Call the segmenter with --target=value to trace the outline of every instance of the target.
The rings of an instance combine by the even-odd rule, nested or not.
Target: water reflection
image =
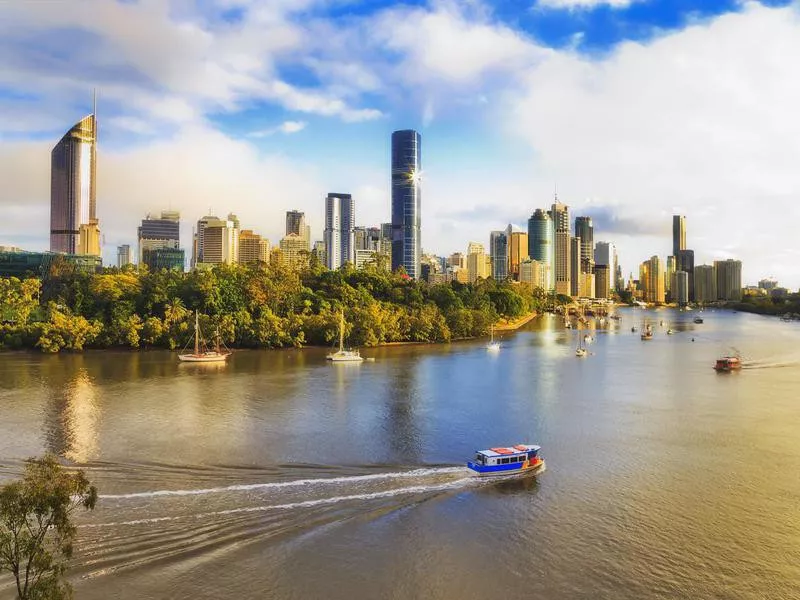
[[[46,430],[47,447],[49,451],[76,463],[85,463],[99,456],[98,430],[101,414],[95,385],[86,368],[79,366],[72,377],[63,384],[50,386],[50,396],[49,425]]]

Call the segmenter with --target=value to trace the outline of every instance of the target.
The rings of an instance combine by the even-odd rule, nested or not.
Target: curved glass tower
[[[421,192],[420,177],[422,168],[421,161],[421,135],[413,130],[393,131],[392,139],[391,173],[392,183],[392,271],[402,265],[409,276],[418,280],[420,276],[421,248]]]
[[[51,206],[50,251],[73,254],[99,254],[99,240],[95,240],[91,232],[97,229],[96,208],[96,149],[97,131],[95,114],[91,114],[80,121],[67,132],[53,149],[51,155]]]
[[[554,232],[550,215],[544,209],[536,209],[528,222],[528,252],[531,259],[538,261],[550,266],[551,271],[553,266]],[[552,281],[548,281],[548,287],[552,285]]]

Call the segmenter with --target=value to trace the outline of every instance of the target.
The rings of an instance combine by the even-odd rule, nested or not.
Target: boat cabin
[[[727,357],[723,357],[717,360],[715,364],[714,369],[718,371],[728,371],[741,369],[741,362],[739,358],[734,356],[729,356]]]
[[[485,467],[502,466],[508,469],[518,468],[526,461],[532,461],[537,458],[540,447],[533,445],[518,445],[511,447],[500,447],[477,451],[473,462],[476,465]]]

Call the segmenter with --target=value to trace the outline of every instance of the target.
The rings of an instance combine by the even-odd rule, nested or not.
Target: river
[[[559,598],[800,598],[800,325],[754,315],[705,310],[702,325],[691,321],[697,313],[624,309],[620,322],[595,323],[587,358],[575,357],[576,333],[548,314],[503,337],[500,353],[487,353],[481,341],[435,346],[403,346],[363,350],[376,361],[353,365],[326,363],[323,349],[236,352],[226,367],[180,364],[170,352],[89,352],[77,355],[0,354],[0,478],[18,475],[24,458],[51,451],[83,467],[102,495],[94,512],[78,515],[78,545],[70,576],[78,598],[270,598],[281,599],[424,598],[428,599]],[[463,465],[476,449],[522,442],[540,443],[548,468],[536,477],[496,481],[472,478]],[[743,354],[743,371],[719,375],[710,366],[733,346]],[[630,328],[653,323],[655,339],[643,342]],[[0,598],[13,598],[8,579],[0,579]]]

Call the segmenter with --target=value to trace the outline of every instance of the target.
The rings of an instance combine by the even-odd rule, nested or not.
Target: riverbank
[[[536,317],[540,313],[533,311],[515,320],[500,319],[494,326],[494,332],[505,332],[514,331],[522,327]]]

